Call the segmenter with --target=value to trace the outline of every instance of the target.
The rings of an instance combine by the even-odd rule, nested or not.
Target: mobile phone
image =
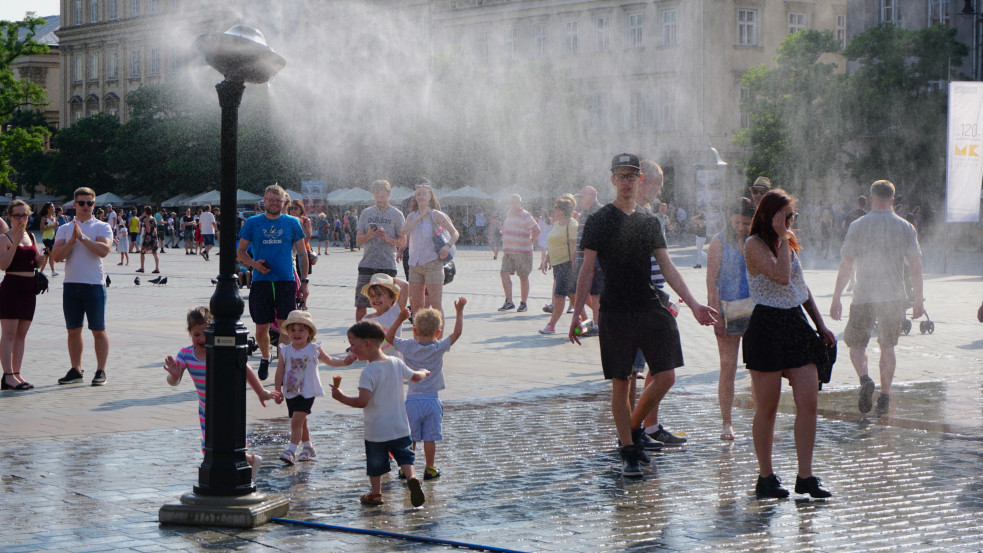
[[[378,226],[374,224],[370,224],[369,227],[371,231],[375,232],[378,228]]]
[[[270,264],[266,261],[265,260],[261,262],[261,266],[262,265],[268,270],[270,270],[271,269]]]

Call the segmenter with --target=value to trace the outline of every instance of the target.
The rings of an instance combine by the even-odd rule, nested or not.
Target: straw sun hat
[[[362,287],[361,294],[367,297],[369,291],[372,286],[381,286],[390,290],[394,295],[394,299],[398,299],[400,292],[400,288],[396,284],[392,277],[384,273],[376,273],[372,275],[370,282]]]
[[[312,317],[309,312],[301,310],[295,310],[290,312],[285,322],[282,327],[283,330],[289,329],[291,324],[302,324],[308,326],[310,333],[310,338],[312,339],[316,336],[317,330]]]

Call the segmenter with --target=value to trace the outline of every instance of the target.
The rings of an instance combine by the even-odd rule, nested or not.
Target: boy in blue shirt
[[[443,325],[441,313],[432,307],[415,312],[413,327],[414,339],[398,338],[394,335],[411,313],[403,306],[395,322],[387,331],[386,338],[403,357],[406,364],[414,370],[429,370],[429,377],[417,382],[410,382],[405,405],[409,421],[414,450],[417,441],[424,441],[425,463],[424,480],[439,478],[440,472],[435,466],[435,442],[442,440],[441,430],[443,410],[437,393],[445,387],[442,369],[443,357],[463,333],[463,311],[467,301],[463,296],[454,301],[456,317],[454,330],[448,338],[438,339]]]

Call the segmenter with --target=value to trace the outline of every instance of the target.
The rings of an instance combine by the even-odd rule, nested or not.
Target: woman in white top
[[[759,497],[785,498],[789,494],[773,471],[772,454],[775,422],[783,378],[787,378],[792,387],[796,410],[794,431],[798,468],[795,491],[819,498],[830,497],[831,493],[820,487],[820,481],[812,473],[812,461],[816,435],[818,390],[819,386],[817,364],[825,357],[824,344],[835,344],[835,336],[825,325],[810,291],[805,284],[796,252],[800,247],[790,229],[795,216],[793,199],[782,190],[773,189],[762,198],[753,217],[749,234],[744,246],[748,285],[752,300],[756,304],[744,335],[743,352],[744,361],[750,372],[756,404],[752,433],[759,469],[756,493]],[[819,334],[810,327],[803,313],[803,306],[816,326]]]
[[[437,209],[436,201],[431,188],[428,184],[417,185],[403,231],[408,237],[410,305],[415,310],[431,306],[442,313],[443,266],[451,248],[459,238],[459,234],[448,216]],[[437,250],[434,243],[434,237],[441,227],[449,232],[451,242]]]

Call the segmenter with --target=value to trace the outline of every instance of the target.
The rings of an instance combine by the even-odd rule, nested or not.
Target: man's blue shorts
[[[64,283],[63,288],[63,311],[67,329],[82,328],[84,319],[88,319],[88,328],[93,331],[105,331],[105,309],[107,296],[105,286],[100,284]]]

